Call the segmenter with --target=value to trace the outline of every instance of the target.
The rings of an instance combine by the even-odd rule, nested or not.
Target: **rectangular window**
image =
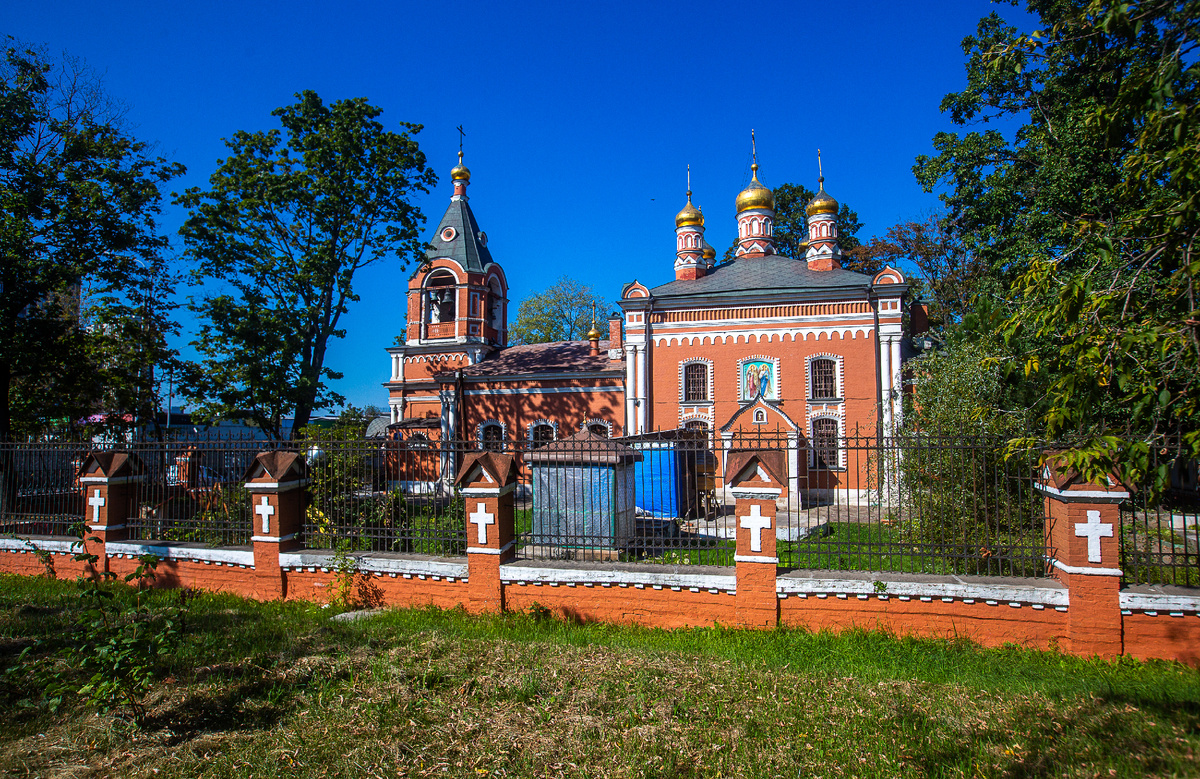
[[[702,363],[694,363],[684,366],[684,402],[703,402],[709,400],[708,387],[707,365]]]
[[[820,468],[834,468],[839,467],[838,446],[838,422],[834,419],[815,419],[812,424],[813,438],[812,442],[815,458],[815,467]]]
[[[826,359],[817,359],[810,362],[812,399],[828,400],[837,398],[836,373],[836,366],[834,360]]]

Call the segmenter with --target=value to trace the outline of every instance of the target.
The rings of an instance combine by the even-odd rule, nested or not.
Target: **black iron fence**
[[[253,516],[249,494],[243,487],[245,473],[263,447],[262,442],[250,440],[200,440],[196,441],[152,442],[138,443],[122,447],[137,458],[143,470],[131,507],[131,515],[125,519],[127,538],[140,541],[192,542],[215,546],[244,545],[250,543]]]
[[[1200,486],[1197,482],[1197,463],[1175,451],[1168,449],[1158,453],[1158,460],[1152,464],[1156,471],[1161,465],[1168,476],[1168,488],[1159,492],[1145,488],[1134,491],[1128,500],[1121,505],[1119,541],[1124,584],[1139,584],[1200,586]]]
[[[82,443],[43,442],[35,444],[0,443],[0,533],[27,536],[49,535],[53,536],[72,535],[84,519],[84,505],[76,475],[83,458],[92,447]]]
[[[738,520],[722,471],[729,453],[758,448],[783,452],[788,480],[777,503],[777,547],[781,567],[1042,577],[1045,573],[1043,500],[1033,487],[1037,453],[1006,458],[1003,440],[922,435],[882,440],[864,435],[828,441],[816,452],[799,437],[774,431],[727,437],[672,431],[606,441],[565,439],[560,441],[492,440],[485,447],[517,458],[515,505],[518,556],[527,559],[579,559],[686,565],[733,565]],[[309,449],[312,504],[306,514],[305,539],[310,546],[442,555],[463,553],[466,506],[452,488],[458,465],[485,445],[475,441],[434,441],[423,437],[375,442],[317,441]]]
[[[1046,575],[1043,499],[1034,488],[1038,451],[1012,456],[1002,440],[920,434],[884,439],[866,435],[824,440],[814,448],[804,438],[779,431],[724,436],[672,431],[612,440],[506,441],[439,441],[421,434],[383,439],[323,440],[284,444],[305,454],[310,473],[301,539],[308,548],[440,556],[463,555],[467,546],[466,518],[475,509],[456,492],[453,481],[466,456],[484,448],[516,456],[518,481],[514,493],[518,556],[527,559],[603,560],[671,565],[732,566],[738,521],[724,471],[730,452],[759,449],[782,452],[787,480],[777,503],[776,539],[780,565],[785,568],[1032,577]],[[249,543],[254,518],[242,478],[263,442],[198,441],[128,445],[146,471],[126,525],[131,539],[197,542],[220,546]],[[20,535],[65,534],[84,514],[75,473],[90,445],[22,444],[3,447],[1,532]],[[1127,580],[1197,584],[1200,561],[1195,544],[1196,508],[1131,505],[1123,513],[1121,540]]]

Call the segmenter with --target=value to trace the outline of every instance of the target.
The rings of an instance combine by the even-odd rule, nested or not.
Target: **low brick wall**
[[[968,639],[989,648],[1006,644],[1091,654],[1069,647],[1070,590],[1057,580],[967,579],[956,577],[867,575],[855,572],[806,571],[782,573],[775,580],[779,625],[812,630],[881,629],[900,635]],[[538,605],[558,617],[579,622],[606,622],[668,628],[738,625],[736,577],[732,568],[671,568],[646,565],[517,561],[500,566],[499,594],[509,611],[527,611]],[[366,606],[471,608],[469,570],[465,559],[358,555],[350,578],[352,598]],[[1200,666],[1200,596],[1144,587],[1120,592],[1120,637],[1124,653],[1141,659],[1162,658]],[[110,545],[107,568],[119,578],[135,570],[138,554],[153,553],[160,555],[155,586],[167,588],[187,587],[270,599],[258,586],[254,566],[244,564],[246,550],[127,543]],[[286,599],[328,602],[340,584],[334,556],[330,552],[303,550],[279,556]],[[45,566],[24,541],[0,538],[0,571],[29,576],[45,575]],[[73,558],[69,539],[34,538],[29,542],[51,554],[57,578],[69,579],[94,573]]]

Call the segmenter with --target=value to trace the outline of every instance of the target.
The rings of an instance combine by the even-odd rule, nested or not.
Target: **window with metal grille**
[[[839,467],[838,446],[838,422],[834,419],[815,419],[813,423],[813,446],[816,468],[834,468]]]
[[[812,389],[811,399],[837,399],[836,370],[835,361],[830,359],[817,359],[810,362]]]
[[[536,446],[555,441],[555,430],[553,426],[546,423],[538,423],[533,426],[530,436],[532,443]]]
[[[701,402],[709,400],[708,383],[708,365],[701,363],[694,363],[684,366],[684,402]]]
[[[686,430],[704,432],[708,431],[708,426],[705,421],[697,420],[693,420],[685,423],[684,427]]]
[[[594,423],[587,426],[590,433],[606,439],[609,435],[609,431],[606,425],[599,423]]]
[[[483,448],[487,450],[496,451],[502,451],[504,447],[504,433],[502,425],[494,423],[483,425],[481,433]]]

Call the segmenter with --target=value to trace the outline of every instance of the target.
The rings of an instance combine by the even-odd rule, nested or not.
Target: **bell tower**
[[[751,258],[762,257],[775,254],[773,234],[773,222],[775,215],[773,195],[770,189],[761,184],[757,178],[758,165],[756,155],[756,146],[752,129],[752,181],[737,197],[735,203],[737,212],[738,240],[735,256]]]

